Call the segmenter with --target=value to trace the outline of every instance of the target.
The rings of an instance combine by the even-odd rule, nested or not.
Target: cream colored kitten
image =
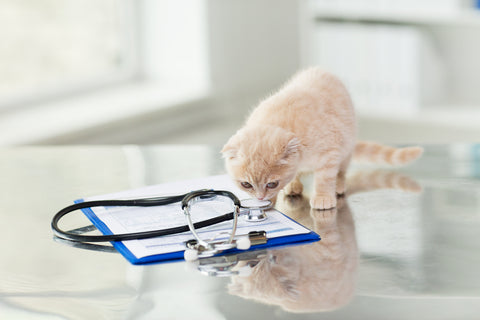
[[[366,159],[394,164],[405,164],[416,158],[423,152],[420,147],[402,148],[393,148],[369,142],[356,143],[356,125],[352,102],[345,87],[335,76],[318,68],[311,68],[297,74],[280,90],[260,103],[252,113],[244,126],[227,142],[222,151],[225,158],[227,171],[235,182],[243,189],[259,199],[274,199],[282,188],[286,194],[300,194],[303,189],[297,174],[306,171],[313,171],[315,175],[315,189],[310,201],[311,208],[322,209],[336,207],[336,194],[343,194],[345,190],[345,174],[353,154]]]

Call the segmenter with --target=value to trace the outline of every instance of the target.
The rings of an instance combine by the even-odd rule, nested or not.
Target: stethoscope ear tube
[[[222,190],[203,189],[205,190],[200,190],[191,192],[187,194],[183,198],[181,203],[182,207],[182,211],[183,210],[188,206],[190,201],[196,198],[200,197],[204,197],[207,199],[212,196],[218,196],[216,195],[224,196],[230,198],[233,202],[235,206],[240,207],[241,203],[239,199],[231,192],[223,190]]]

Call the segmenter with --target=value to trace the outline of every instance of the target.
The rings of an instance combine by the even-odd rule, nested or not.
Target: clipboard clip
[[[195,239],[191,239],[185,243],[187,249],[185,250],[184,257],[186,261],[192,261],[213,256],[221,253],[226,250],[236,248],[240,250],[248,250],[252,246],[267,243],[266,231],[250,231],[247,235],[238,237],[234,239],[229,243],[222,241],[215,241],[215,239],[206,242],[207,246]]]

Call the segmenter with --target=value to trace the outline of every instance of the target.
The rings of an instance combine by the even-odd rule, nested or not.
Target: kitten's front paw
[[[310,205],[312,209],[330,209],[336,207],[336,198],[337,197],[326,194],[318,194],[316,195],[310,199]]]
[[[286,185],[283,190],[284,190],[284,194],[288,196],[292,196],[301,195],[303,191],[303,186],[301,182],[296,180],[294,180]]]

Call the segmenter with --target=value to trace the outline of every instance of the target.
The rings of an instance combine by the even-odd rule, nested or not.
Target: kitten
[[[283,189],[287,195],[299,194],[304,190],[297,174],[307,171],[313,171],[315,175],[315,189],[310,201],[311,207],[317,209],[328,209],[336,206],[336,194],[343,194],[345,190],[345,174],[352,156],[374,161],[397,165],[408,163],[419,157],[423,151],[420,147],[396,148],[384,146],[371,142],[356,142],[356,127],[354,111],[351,99],[344,85],[333,75],[315,67],[299,72],[277,92],[260,103],[251,114],[243,128],[231,137],[222,150],[228,172],[232,178],[241,188],[257,198],[274,200],[279,191]]]

